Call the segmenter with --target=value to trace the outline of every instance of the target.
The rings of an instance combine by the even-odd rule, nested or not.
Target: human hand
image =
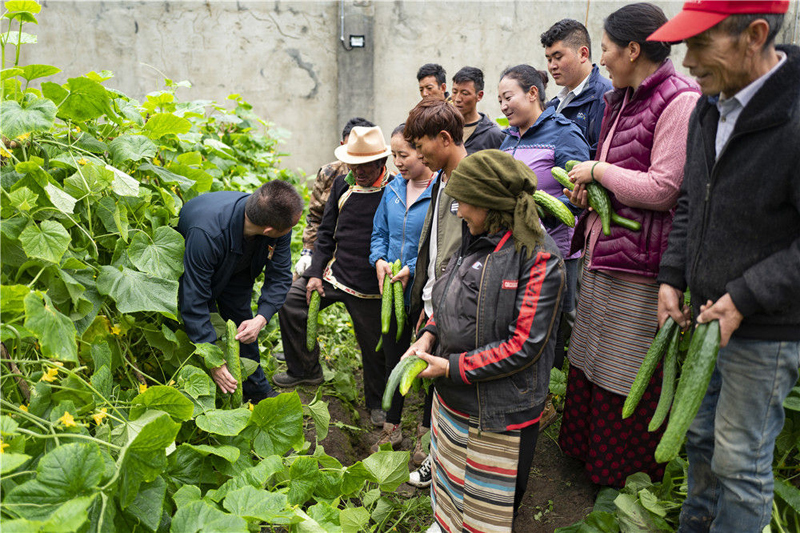
[[[320,296],[324,297],[325,295],[323,287],[322,279],[314,277],[308,280],[307,287],[307,303],[310,303],[310,298],[313,291],[317,291],[320,295]]]
[[[256,341],[260,332],[267,323],[266,319],[261,315],[256,315],[254,318],[247,320],[241,322],[237,329],[237,333],[235,339],[245,344],[250,344]]]
[[[667,284],[662,283],[659,288],[658,301],[658,309],[657,313],[659,329],[663,326],[667,318],[671,316],[675,322],[679,325],[682,330],[686,330],[690,324],[690,309],[683,301],[683,292]]]
[[[410,270],[408,266],[404,266],[398,273],[398,274],[391,278],[391,282],[395,282],[400,281],[404,290],[405,290],[410,279],[411,273],[410,275]]]
[[[570,180],[577,185],[584,185],[596,181],[601,184],[605,170],[611,165],[609,163],[594,161],[585,161],[574,166],[572,170],[569,173]]]
[[[700,313],[697,318],[697,323],[706,323],[716,319],[719,320],[720,330],[720,347],[726,347],[732,334],[740,325],[744,317],[738,310],[729,294],[728,292],[715,302],[708,300],[707,303],[700,308]]]
[[[579,184],[575,186],[574,190],[570,191],[569,189],[563,189],[564,193],[570,202],[577,207],[584,209],[589,208],[588,201],[588,195],[584,185],[583,184]]]
[[[238,385],[237,381],[230,373],[225,363],[221,367],[213,368],[210,371],[212,378],[223,393],[233,393],[236,389]]]
[[[414,329],[414,334],[418,333],[421,328],[425,325],[427,318],[424,311],[422,312],[421,312],[418,320],[416,325]]]
[[[386,261],[380,258],[376,263],[376,273],[378,280],[380,294],[383,294],[383,285],[385,277],[387,274],[391,279],[392,275],[392,268],[391,264]]]
[[[426,331],[413,343],[401,357],[401,360],[412,355],[416,355],[418,351],[425,352],[431,352],[435,342],[435,337],[431,333]]]
[[[312,258],[310,254],[305,254],[300,257],[295,265],[294,269],[295,273],[298,277],[302,275],[305,271],[311,264]]]
[[[448,359],[438,357],[424,351],[418,350],[413,354],[429,363],[427,367],[417,377],[431,379],[447,375],[450,364]]]

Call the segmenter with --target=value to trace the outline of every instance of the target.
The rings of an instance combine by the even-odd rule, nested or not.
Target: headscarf
[[[526,164],[499,150],[491,149],[479,151],[463,159],[453,171],[447,183],[445,191],[454,199],[479,207],[488,208],[487,223],[487,231],[494,233],[504,228],[511,230],[517,251],[521,251],[523,246],[527,247],[527,256],[531,256],[535,247],[543,242],[544,232],[541,226],[535,202],[532,196],[537,187],[537,176]]]

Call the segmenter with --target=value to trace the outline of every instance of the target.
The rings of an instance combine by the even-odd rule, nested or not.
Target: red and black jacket
[[[433,292],[434,316],[426,327],[437,339],[436,355],[450,359],[450,378],[437,378],[436,389],[443,402],[456,411],[478,416],[481,430],[497,432],[522,428],[537,422],[548,391],[549,372],[554,356],[557,322],[565,280],[565,270],[558,248],[549,236],[528,259],[525,249],[517,253],[510,232],[473,237],[466,232],[460,249],[449,263],[445,274],[436,282]]]

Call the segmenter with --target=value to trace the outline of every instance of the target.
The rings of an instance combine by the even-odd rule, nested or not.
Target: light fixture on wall
[[[365,35],[350,35],[349,40],[350,48],[365,48]]]
[[[345,50],[350,51],[356,48],[364,48],[366,44],[365,35],[349,35],[347,41],[345,38],[345,0],[340,0],[339,4],[340,6],[340,42]]]

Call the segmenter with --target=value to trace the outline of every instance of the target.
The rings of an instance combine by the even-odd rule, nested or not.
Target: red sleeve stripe
[[[499,242],[494,250],[494,252],[501,250],[503,246],[508,240],[512,235],[512,231],[508,230]]]
[[[517,320],[515,329],[511,338],[494,348],[476,353],[468,357],[463,357],[462,373],[464,373],[493,364],[520,351],[530,334],[547,268],[547,261],[552,256],[545,252],[539,252],[531,269],[529,278]]]
[[[436,324],[433,316],[431,316],[426,323],[426,326],[433,325],[435,326]]]
[[[459,355],[459,373],[462,380],[465,384],[471,384],[468,379],[465,372],[465,365],[466,351]]]

